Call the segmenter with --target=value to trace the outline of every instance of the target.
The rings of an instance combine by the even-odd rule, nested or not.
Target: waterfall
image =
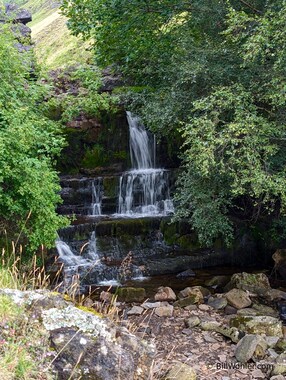
[[[127,110],[127,118],[129,127],[130,141],[130,152],[132,168],[137,169],[147,169],[155,167],[155,152],[154,148],[155,144],[155,136],[149,136],[143,125],[138,117],[134,116]]]
[[[127,118],[129,126],[130,142],[130,151],[132,167],[131,171],[126,172],[121,176],[119,186],[118,209],[118,214],[129,216],[139,216],[168,215],[174,213],[174,208],[173,203],[170,197],[169,184],[169,178],[168,171],[164,169],[159,169],[155,168],[155,163],[156,159],[155,148],[156,144],[155,137],[146,131],[145,128],[138,117],[134,116],[129,112],[127,112]]]
[[[93,180],[91,187],[92,193],[92,200],[90,216],[99,216],[103,213],[101,211],[102,191],[102,178],[99,177],[99,178]]]

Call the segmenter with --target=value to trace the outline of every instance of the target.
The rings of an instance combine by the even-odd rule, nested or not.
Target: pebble
[[[142,307],[138,306],[133,306],[127,313],[127,315],[141,315],[143,313],[144,309]]]

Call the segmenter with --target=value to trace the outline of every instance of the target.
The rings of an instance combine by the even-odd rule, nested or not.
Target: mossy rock
[[[144,288],[124,287],[120,288],[119,287],[116,293],[118,301],[123,302],[128,302],[126,303],[135,302],[141,302],[145,300],[146,298],[146,292]]]
[[[170,224],[169,221],[162,221],[161,224],[160,228],[163,235],[164,239],[167,244],[172,245],[176,243],[180,235],[179,234],[177,230],[177,224],[175,223]]]
[[[260,335],[264,334],[267,336],[272,336],[283,337],[282,322],[276,318],[268,316],[246,316],[238,315],[230,320],[230,326],[235,327],[244,332],[250,334]]]
[[[104,177],[103,180],[104,196],[112,198],[113,197],[117,197],[118,193],[119,179],[118,177]]]
[[[179,300],[175,302],[174,302],[173,306],[175,307],[179,307],[183,308],[187,306],[199,303],[201,303],[201,299],[196,295],[195,294],[186,298]]]

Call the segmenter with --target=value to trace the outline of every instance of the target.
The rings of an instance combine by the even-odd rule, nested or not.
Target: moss
[[[79,306],[75,306],[79,309],[85,312],[89,312],[95,315],[100,318],[103,318],[103,315],[102,314],[98,312],[94,309],[93,308],[80,305]]]
[[[176,243],[178,238],[179,238],[179,235],[177,231],[177,224],[175,223],[170,224],[170,223],[163,221],[162,220],[161,227],[161,231],[163,234],[164,239],[167,244],[171,245]]]
[[[85,168],[87,168],[91,169],[97,167],[110,165],[110,157],[109,153],[105,151],[105,149],[102,145],[96,144],[91,148],[87,149],[83,158],[81,166]]]
[[[117,177],[104,177],[103,180],[104,195],[107,197],[114,198],[112,197],[117,197],[118,193],[119,178]]]
[[[192,235],[185,235],[180,237],[175,241],[179,244],[179,245],[181,248],[192,251],[200,248],[200,244],[199,243],[197,238],[196,240],[196,236]]]

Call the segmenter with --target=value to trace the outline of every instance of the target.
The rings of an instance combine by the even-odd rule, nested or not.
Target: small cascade
[[[135,217],[138,216],[166,215],[174,214],[174,208],[173,203],[170,197],[169,184],[169,176],[167,170],[155,168],[156,155],[155,150],[156,144],[155,137],[146,131],[143,125],[138,117],[134,117],[130,112],[126,112],[129,126],[130,138],[130,153],[133,170],[124,173],[120,179],[119,187],[118,208],[118,214]]]
[[[65,290],[69,289],[74,283],[75,279],[78,279],[79,283],[82,283],[96,285],[119,285],[127,280],[135,279],[140,280],[144,280],[145,278],[141,269],[137,266],[130,263],[126,271],[126,266],[117,266],[105,264],[103,256],[97,252],[96,235],[95,231],[93,231],[88,242],[82,247],[83,255],[76,255],[70,246],[59,238],[56,241],[56,247],[60,260],[64,265],[63,269],[64,279],[63,284]]]
[[[68,244],[63,241],[59,238],[56,241],[56,248],[60,259],[66,267],[84,265],[88,263],[87,260],[80,256],[74,254]]]
[[[92,192],[92,200],[90,216],[98,216],[102,215],[101,207],[102,195],[102,178],[99,177],[99,178],[94,179],[92,182],[91,188]]]

